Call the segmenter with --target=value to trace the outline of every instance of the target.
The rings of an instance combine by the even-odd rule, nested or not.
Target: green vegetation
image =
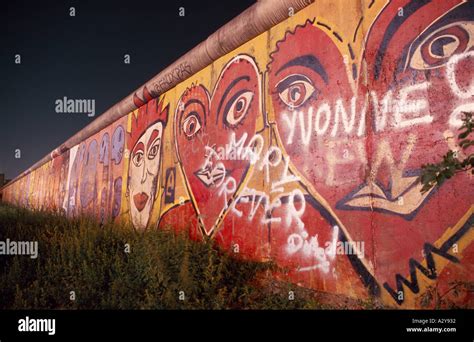
[[[463,112],[463,125],[458,129],[462,132],[458,135],[460,151],[464,157],[460,158],[459,153],[450,149],[442,158],[440,162],[433,164],[427,164],[422,166],[422,173],[419,178],[420,181],[423,185],[421,192],[423,193],[430,190],[434,186],[440,186],[448,179],[449,179],[458,173],[469,172],[474,175],[474,153],[472,153],[472,147],[474,146],[474,141],[470,137],[474,129],[474,120],[473,113]],[[471,153],[467,153],[469,149]]]
[[[424,293],[420,297],[420,304],[423,309],[469,309],[469,305],[467,303],[463,305],[459,305],[456,300],[460,297],[474,293],[474,282],[456,280],[448,283],[448,288],[442,292],[440,290],[437,284],[430,285]]]
[[[126,225],[99,224],[85,217],[68,219],[59,214],[28,210],[6,205],[0,205],[0,241],[38,241],[38,258],[32,259],[28,256],[0,256],[0,309],[206,309],[272,309],[323,308],[308,291],[282,282],[277,290],[265,280],[274,266],[270,264],[237,260],[208,243],[193,242],[183,235],[177,235],[171,230],[148,230],[141,233]],[[294,300],[288,300],[288,291],[294,291]],[[71,300],[71,291],[75,292],[75,300]],[[126,253],[127,243],[131,251]],[[184,301],[180,298],[184,291]]]

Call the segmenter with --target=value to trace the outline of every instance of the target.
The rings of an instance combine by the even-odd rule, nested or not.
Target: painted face
[[[193,194],[193,203],[200,217],[200,223],[206,234],[211,234],[215,227],[218,220],[223,214],[246,174],[250,165],[249,159],[242,152],[249,143],[251,144],[255,131],[257,117],[260,112],[260,76],[255,63],[252,58],[245,55],[239,55],[233,59],[225,66],[218,79],[211,99],[206,88],[201,85],[192,86],[181,97],[178,103],[176,115],[176,145],[187,181],[188,186]],[[244,148],[240,150],[237,145],[241,140]]]
[[[338,207],[352,214],[358,211],[367,211],[356,215],[368,217],[375,210],[378,229],[373,243],[386,251],[375,261],[380,265],[390,265],[379,269],[376,275],[385,288],[398,303],[402,303],[397,296],[402,287],[398,277],[402,275],[409,279],[414,261],[426,260],[429,266],[432,246],[454,235],[460,240],[464,233],[460,229],[471,206],[474,190],[474,184],[469,179],[467,173],[458,175],[439,188],[434,188],[424,194],[420,193],[421,184],[416,181],[421,165],[433,162],[450,149],[458,150],[457,132],[461,111],[474,111],[474,86],[472,74],[474,67],[473,39],[474,35],[474,3],[455,0],[437,2],[421,1],[395,1],[384,9],[374,24],[372,31],[383,33],[370,35],[367,42],[365,53],[367,59],[369,83],[380,98],[390,93],[396,96],[392,103],[393,110],[384,116],[383,106],[378,111],[374,110],[374,122],[372,126],[374,151],[369,157],[372,175],[366,182],[359,185],[338,203]],[[433,216],[440,208],[449,208],[449,213]],[[404,10],[403,18],[396,13],[401,6]],[[449,251],[452,243],[446,242],[444,251]],[[390,244],[383,234],[394,237]],[[451,234],[447,233],[448,227],[455,227]],[[440,273],[439,266],[434,265],[435,273]],[[417,278],[409,280],[417,287]],[[391,244],[402,246],[404,248],[392,248]]]
[[[335,176],[329,167],[331,161],[328,157],[335,147],[333,141],[343,143],[348,140],[353,140],[357,138],[357,127],[353,127],[349,130],[339,129],[338,124],[334,118],[334,104],[339,100],[345,108],[350,102],[352,92],[346,70],[343,57],[330,35],[324,31],[325,27],[307,20],[305,25],[296,29],[294,34],[287,34],[285,39],[277,43],[277,50],[271,54],[272,61],[269,67],[269,91],[271,95],[279,136],[283,145],[291,160],[305,177],[318,185],[318,189],[325,198],[335,198],[334,188],[335,181],[341,179],[345,180],[337,186],[346,186],[358,176],[362,176],[363,170],[362,166],[356,163],[350,168],[341,168]],[[325,181],[331,186],[320,187],[318,183]],[[306,44],[309,40],[313,44]]]
[[[371,30],[380,33],[369,35],[364,53],[367,63],[367,76],[370,87],[369,101],[372,124],[366,129],[373,137],[373,152],[367,156],[371,169],[371,176],[366,184],[360,184],[336,205],[343,209],[375,210],[402,216],[407,220],[412,220],[427,200],[430,193],[420,194],[421,185],[417,180],[420,166],[434,161],[434,156],[442,155],[449,148],[446,137],[455,135],[461,112],[474,110],[471,70],[474,66],[474,26],[472,19],[474,4],[451,0],[439,4],[431,2],[397,1],[384,8]],[[434,153],[426,153],[425,146],[429,146]],[[399,8],[403,8],[403,16],[400,16]]]
[[[160,167],[163,126],[162,122],[157,122],[146,129],[135,144],[130,152],[129,173],[129,181],[128,185],[129,189],[131,217],[135,227],[141,229],[146,228],[149,220],[154,201]]]
[[[366,245],[366,257],[378,266],[375,276],[385,288],[395,292],[400,283],[394,284],[395,274],[409,275],[408,264],[422,259],[426,246],[440,239],[447,228],[459,225],[471,205],[469,201],[460,199],[472,198],[473,186],[463,175],[451,180],[435,192],[420,193],[421,184],[417,181],[421,165],[432,162],[450,148],[455,148],[455,134],[461,111],[473,111],[473,95],[472,72],[474,63],[473,46],[473,3],[453,0],[439,2],[398,0],[389,3],[382,9],[368,30],[361,56],[355,55],[351,45],[356,36],[342,37],[332,24],[318,21],[305,23],[278,43],[269,66],[269,83],[277,127],[281,142],[295,167],[315,193],[322,197],[353,238],[374,243]],[[449,215],[432,216],[441,207],[451,207]],[[373,246],[385,252],[374,253]],[[362,55],[363,63],[357,62]],[[403,245],[403,249],[393,247]]]

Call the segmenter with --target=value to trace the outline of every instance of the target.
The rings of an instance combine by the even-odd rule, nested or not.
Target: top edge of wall
[[[189,51],[133,92],[107,110],[90,123],[59,146],[1,188],[0,191],[33,171],[106,127],[122,117],[145,104],[152,99],[156,98],[214,62],[214,61],[249,41],[289,17],[290,9],[295,13],[312,4],[315,0],[259,0],[236,17],[212,34],[205,40]],[[170,75],[173,75],[172,81],[168,81]]]

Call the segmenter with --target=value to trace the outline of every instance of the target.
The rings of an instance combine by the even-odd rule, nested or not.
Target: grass
[[[140,233],[129,226],[109,223],[102,226],[87,217],[69,219],[60,214],[41,211],[34,211],[0,204],[0,241],[38,241],[39,258],[33,259],[27,256],[0,256],[0,309],[318,309],[324,307],[302,289],[283,283],[277,292],[263,281],[273,268],[272,264],[239,260],[221,251],[209,242],[195,242],[183,235],[176,235],[173,229],[163,230],[150,229]],[[288,291],[295,292],[295,300],[288,300]]]

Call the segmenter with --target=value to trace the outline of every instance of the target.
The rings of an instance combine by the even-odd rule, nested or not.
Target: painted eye
[[[148,159],[152,160],[153,159],[155,158],[158,153],[160,149],[161,138],[157,138],[153,143],[153,144],[149,150],[148,155]]]
[[[135,151],[133,155],[132,160],[133,162],[136,167],[140,167],[143,163],[143,154],[144,156],[143,150],[139,149],[140,150]]]
[[[224,113],[225,113],[224,119],[226,124],[231,127],[234,127],[240,123],[246,115],[254,95],[254,93],[250,91],[246,90],[242,90],[236,94],[231,98],[226,106]]]
[[[277,93],[280,98],[287,106],[292,108],[296,108],[302,105],[312,96],[315,91],[315,88],[312,83],[310,79],[303,75],[295,74],[288,76],[284,79],[279,82],[276,86]]]
[[[201,125],[199,117],[197,113],[195,112],[191,112],[183,122],[182,127],[183,132],[184,132],[188,139],[192,138],[198,133],[202,126]]]
[[[433,32],[421,41],[417,46],[410,58],[409,65],[412,69],[421,70],[434,69],[445,65],[452,56],[470,50],[474,45],[474,40],[469,33],[474,31],[474,24],[469,22],[460,22],[442,27]]]

